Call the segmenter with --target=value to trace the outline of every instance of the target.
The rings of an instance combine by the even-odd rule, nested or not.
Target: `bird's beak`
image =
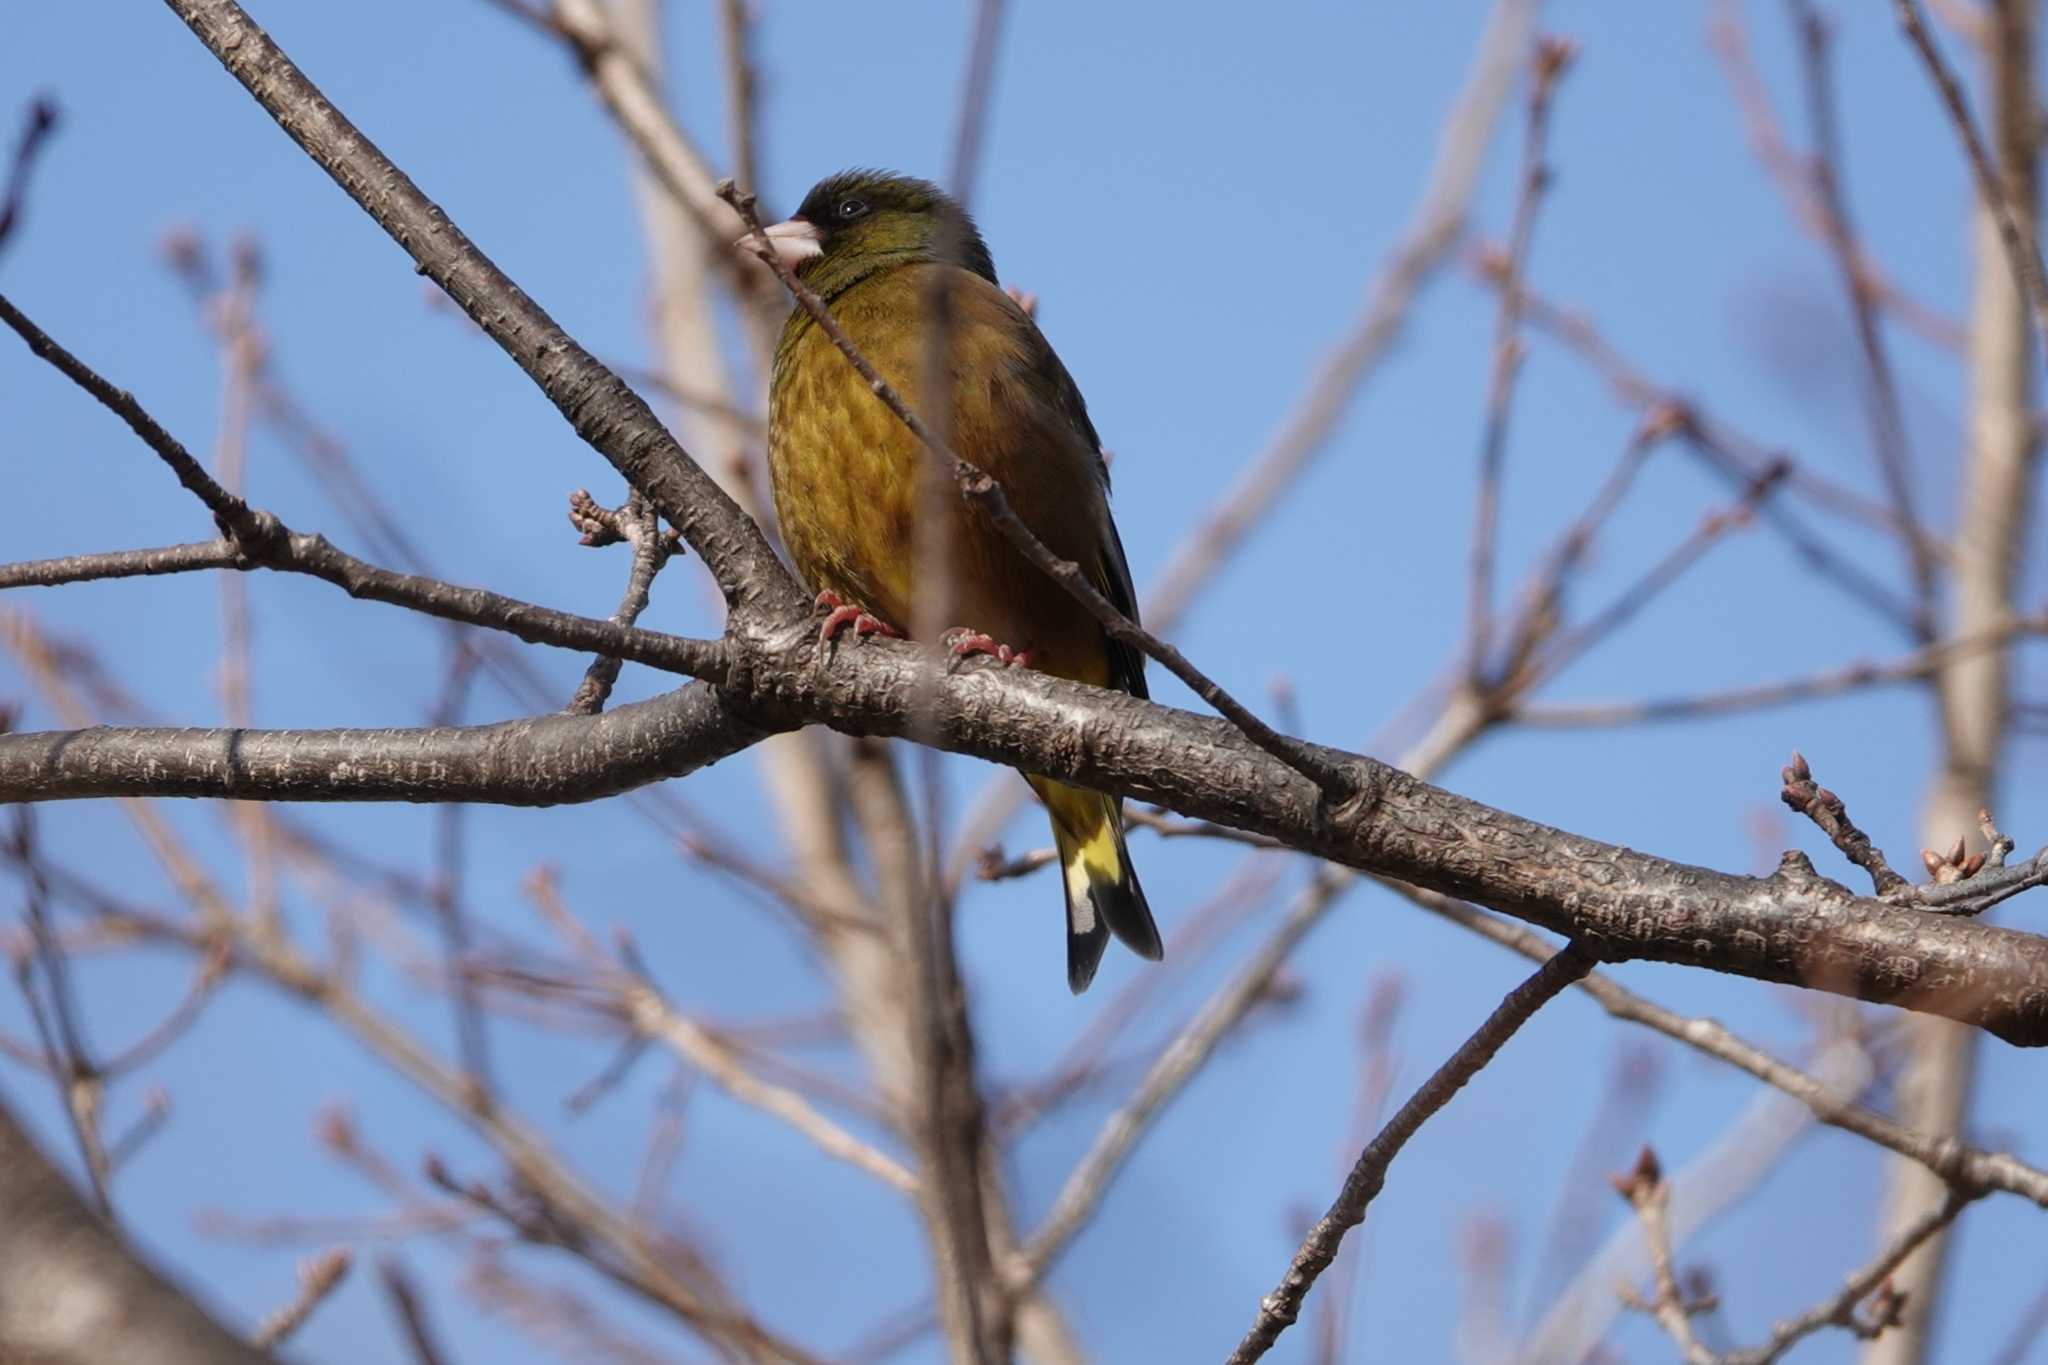
[[[776,258],[790,269],[795,269],[803,262],[822,254],[822,233],[815,225],[802,219],[791,219],[765,228],[764,233]],[[758,242],[751,234],[735,243],[743,249],[759,250]]]

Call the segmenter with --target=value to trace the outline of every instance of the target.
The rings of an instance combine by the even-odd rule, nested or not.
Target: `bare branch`
[[[1105,1191],[1157,1113],[1174,1098],[1213,1053],[1222,1040],[1268,992],[1277,972],[1306,932],[1321,920],[1330,906],[1357,879],[1335,869],[1325,868],[1298,896],[1285,917],[1254,956],[1202,1009],[1157,1057],[1128,1100],[1107,1120],[1089,1149],[1068,1176],[1045,1219],[1008,1272],[1011,1292],[1020,1294],[1038,1280],[1094,1212]]]
[[[164,573],[215,567],[242,569],[258,567],[310,574],[343,588],[353,596],[402,605],[425,614],[506,631],[529,641],[597,651],[642,662],[664,657],[670,670],[697,673],[685,660],[702,665],[700,676],[718,676],[726,651],[722,643],[666,636],[538,607],[482,589],[464,589],[423,577],[381,569],[340,551],[320,536],[297,533],[269,513],[253,508],[215,483],[182,446],[133,399],[49,340],[34,324],[0,297],[0,313],[62,372],[121,414],[209,506],[232,537],[223,543],[238,552],[224,562],[202,544],[83,556],[0,567],[0,587],[55,584],[79,579]]]
[[[1856,1135],[1923,1166],[1945,1183],[1965,1190],[2006,1191],[2048,1209],[2048,1173],[2009,1155],[1960,1142],[1951,1134],[1916,1131],[1848,1099],[1821,1080],[1744,1041],[1713,1019],[1682,1016],[1634,993],[1603,973],[1593,972],[1576,984],[1611,1016],[1647,1027],[1703,1054],[1729,1064],[1804,1103],[1818,1121]],[[1439,894],[1393,883],[1386,883],[1416,905],[1538,962],[1547,961],[1555,946],[1534,931]]]
[[[628,581],[611,621],[621,627],[632,627],[650,600],[652,581],[669,560],[673,546],[660,531],[658,516],[635,494],[624,507],[609,513],[608,529],[630,546],[631,558]],[[622,659],[608,654],[593,661],[565,709],[572,714],[594,714],[602,710],[622,669]],[[584,544],[601,544],[586,531]]]
[[[1415,300],[1460,239],[1485,156],[1527,51],[1528,35],[1537,6],[1529,0],[1495,0],[1460,92],[1441,129],[1428,179],[1397,241],[1342,338],[1319,360],[1305,390],[1261,452],[1203,514],[1143,597],[1144,614],[1160,630],[1175,624],[1207,580],[1329,444],[1362,385],[1403,332]]]
[[[223,488],[178,441],[151,418],[130,393],[116,388],[51,338],[4,297],[0,295],[0,317],[28,346],[32,354],[44,359],[124,421],[161,458],[181,484],[201,500],[222,530],[243,545],[257,545],[265,538],[267,530],[247,504]]]
[[[296,1332],[322,1303],[341,1285],[351,1267],[352,1257],[348,1249],[334,1249],[308,1260],[299,1267],[300,1288],[294,1299],[267,1317],[251,1337],[252,1344],[264,1350],[277,1346]]]
[[[106,1222],[91,1213],[5,1109],[0,1108],[0,1356],[48,1365],[102,1365],[109,1361],[146,1360],[167,1365],[269,1365],[270,1355],[251,1348],[211,1319],[189,1298],[137,1259]]]
[[[1510,717],[1518,723],[1543,727],[1617,726],[1724,715],[1838,695],[1867,688],[1925,681],[1950,660],[1997,649],[2024,635],[2048,634],[2048,614],[2009,618],[2000,626],[1934,643],[1886,663],[1859,662],[1804,676],[1696,695],[1610,703],[1524,704],[1514,708]]]
[[[1995,0],[1983,8],[1983,58],[1997,170],[1972,124],[1964,99],[1910,0],[1899,0],[1897,11],[1936,83],[1969,153],[1979,188],[1972,226],[1967,445],[1956,512],[1954,572],[1949,590],[1957,632],[1971,634],[1994,628],[2016,612],[2022,561],[2039,536],[2033,487],[2038,478],[2040,422],[2037,412],[2038,328],[2048,323],[2037,236],[2041,118],[2036,86],[2038,0]],[[1928,792],[1921,833],[1925,844],[1940,848],[1969,829],[1995,801],[2010,742],[2013,650],[1995,649],[1945,660],[1932,679],[1942,757]],[[1901,1120],[1920,1130],[1956,1132],[1967,1128],[1977,1071],[1977,1041],[1970,1033],[1929,1020],[1908,1023],[1908,1049],[1893,1084]],[[1897,1270],[1896,1285],[1915,1305],[1902,1324],[1863,1352],[1864,1365],[1924,1365],[1934,1357],[1931,1308],[1941,1301],[1953,1258],[1946,1226],[1936,1226]],[[1919,1228],[1952,1194],[1924,1170],[1895,1161],[1886,1165],[1880,1244]],[[1967,898],[1955,908],[1970,914],[1975,878],[1919,889],[1919,899],[1960,891]]]
[[[22,220],[32,171],[38,156],[57,126],[58,110],[54,99],[44,94],[31,102],[23,130],[16,144],[4,189],[0,194],[0,250],[4,250],[7,240]]]
[[[812,721],[853,733],[924,737],[936,746],[1146,801],[1278,839],[1290,847],[1483,903],[1563,934],[1591,937],[1605,956],[1675,961],[1907,1006],[1972,1023],[2020,1045],[2048,1042],[2048,1001],[2015,986],[2048,976],[2048,939],[1854,896],[1792,855],[1768,878],[1745,878],[1689,867],[1558,831],[1452,795],[1357,755],[1323,749],[1326,763],[1357,765],[1379,797],[1372,806],[1334,811],[1232,724],[1025,670],[972,669],[951,675],[931,650],[886,640],[824,660],[801,622],[759,652],[723,694],[702,684],[593,718],[559,716],[436,731],[184,731],[115,726],[72,733],[0,735],[0,800],[109,795],[231,795],[244,799],[461,799],[531,805],[590,798],[691,770],[773,731]],[[1968,883],[1928,890],[1930,902],[1971,895]]]
[[[978,176],[990,106],[993,102],[995,59],[1006,9],[1006,0],[977,0],[969,51],[961,86],[949,182],[953,196],[963,205],[971,204]],[[740,183],[751,185],[757,183],[739,176]]]
[[[2006,186],[1972,118],[1961,84],[1936,47],[1914,0],[1895,0],[1895,8],[1904,32],[1926,66],[1968,156],[1981,200],[1994,220],[2009,265],[2020,290],[2032,307],[2039,336],[2048,343],[2048,271],[2044,271],[2040,249],[2027,225],[2034,218],[2030,210],[2023,213]]]
[[[553,26],[574,52],[604,106],[639,153],[646,171],[681,209],[706,246],[705,259],[738,298],[751,343],[758,357],[770,356],[783,317],[766,279],[724,248],[742,227],[716,192],[717,177],[705,157],[684,132],[649,79],[647,69],[624,42],[602,0],[553,0]],[[747,181],[749,190],[758,190],[757,182]],[[661,511],[675,520],[668,506]]]
[[[1886,1293],[1891,1276],[1910,1255],[1951,1223],[1976,1196],[1952,1190],[1946,1199],[1901,1230],[1870,1263],[1849,1277],[1840,1291],[1814,1308],[1775,1327],[1768,1342],[1757,1349],[1720,1356],[1718,1365],[1772,1365],[1802,1339],[1830,1325],[1841,1326],[1863,1339],[1874,1339],[1896,1325],[1906,1300],[1901,1292]],[[1868,1323],[1857,1316],[1858,1306],[1875,1294],[1886,1302]]]
[[[1522,359],[1520,331],[1523,300],[1522,283],[1532,245],[1537,214],[1552,177],[1546,154],[1551,107],[1557,84],[1573,57],[1570,43],[1547,36],[1538,40],[1530,62],[1531,72],[1520,189],[1507,246],[1499,267],[1500,297],[1481,446],[1468,593],[1468,676],[1473,686],[1481,687],[1488,672],[1502,475],[1505,461],[1510,406]]]
[[[1616,1190],[1637,1214],[1651,1265],[1655,1296],[1646,1302],[1635,1299],[1632,1291],[1624,1290],[1624,1300],[1652,1316],[1676,1346],[1683,1365],[1713,1365],[1713,1356],[1701,1345],[1692,1327],[1692,1318],[1708,1307],[1693,1300],[1678,1286],[1668,1215],[1671,1189],[1652,1150],[1645,1146],[1635,1168],[1628,1175],[1611,1178]]]
[[[248,558],[234,540],[189,540],[183,544],[168,544],[143,551],[105,551],[96,555],[60,555],[55,559],[26,559],[12,565],[0,565],[0,589],[11,587],[60,587],[69,583],[91,583],[100,579],[130,579],[168,573],[192,573],[201,569],[239,569]]]
[[[1861,255],[1842,183],[1842,162],[1826,24],[1809,0],[1788,0],[1802,44],[1802,67],[1815,148],[1811,172],[1826,238],[1847,294],[1863,359],[1866,398],[1880,473],[1904,538],[1914,590],[1914,626],[1922,641],[1933,639],[1936,590],[1933,562],[1918,531],[1920,524],[1900,401],[1877,307],[1877,295],[1859,269]]]
[[[1590,948],[1573,941],[1506,997],[1491,1015],[1412,1096],[1364,1149],[1328,1212],[1310,1230],[1277,1288],[1261,1300],[1254,1324],[1232,1354],[1227,1365],[1248,1365],[1264,1356],[1283,1331],[1297,1319],[1303,1300],[1319,1275],[1332,1263],[1346,1233],[1363,1221],[1368,1207],[1383,1186],[1388,1166],[1423,1123],[1441,1109],[1544,1004],[1592,969],[1598,959]]]
[[[415,1365],[447,1365],[447,1357],[440,1348],[426,1316],[424,1304],[410,1277],[396,1260],[387,1258],[379,1262],[380,1281],[395,1312]]]
[[[1814,782],[1808,762],[1796,750],[1790,762],[1782,771],[1783,787],[1780,797],[1789,808],[1806,815],[1822,830],[1849,861],[1867,871],[1878,894],[1884,896],[1910,888],[1906,879],[1891,868],[1880,849],[1851,821],[1840,796]]]

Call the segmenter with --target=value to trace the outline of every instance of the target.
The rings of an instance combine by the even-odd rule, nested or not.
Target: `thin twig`
[[[750,0],[720,0],[720,37],[725,76],[724,84],[726,120],[732,155],[733,177],[741,183],[752,186],[760,184],[759,120],[757,70],[752,51],[753,25]]]
[[[280,1345],[297,1331],[313,1313],[344,1281],[352,1265],[352,1253],[344,1248],[337,1248],[323,1253],[301,1264],[298,1270],[299,1288],[294,1298],[265,1318],[251,1337],[252,1344],[266,1350]]]
[[[236,567],[246,557],[233,540],[217,539],[152,548],[74,555],[0,565],[0,590],[24,587],[57,586],[90,581]]]
[[[128,392],[117,389],[44,332],[5,297],[0,294],[0,319],[20,336],[34,355],[45,360],[119,417],[163,460],[180,483],[201,500],[225,533],[247,547],[262,542],[266,529],[249,506],[217,483],[183,445],[155,421]]]
[[[1805,1104],[1818,1121],[1864,1139],[1918,1163],[1945,1181],[1966,1189],[2009,1192],[2048,1209],[2048,1172],[2020,1161],[2014,1156],[1958,1142],[1952,1135],[1920,1133],[1845,1097],[1816,1077],[1739,1038],[1714,1019],[1683,1016],[1626,989],[1609,976],[1595,971],[1576,984],[1612,1017],[1646,1027],[1702,1054],[1726,1063]],[[1535,961],[1544,962],[1555,950],[1551,941],[1532,929],[1443,895],[1396,883],[1384,883],[1414,904]]]
[[[1797,1342],[1829,1325],[1844,1327],[1860,1339],[1871,1340],[1897,1324],[1905,1304],[1903,1294],[1884,1292],[1889,1278],[1912,1253],[1955,1220],[1976,1195],[1951,1189],[1941,1204],[1925,1212],[1890,1241],[1873,1260],[1849,1277],[1840,1291],[1808,1311],[1776,1325],[1768,1342],[1756,1349],[1723,1355],[1717,1365],[1773,1365]],[[1869,1321],[1857,1317],[1857,1307],[1874,1294],[1884,1301]]]
[[[153,1087],[146,1093],[144,1111],[129,1127],[106,1144],[106,1162],[109,1175],[116,1173],[152,1138],[162,1131],[170,1118],[172,1107],[168,1093],[159,1087]]]
[[[1637,1214],[1652,1270],[1653,1297],[1646,1302],[1636,1298],[1633,1291],[1623,1287],[1624,1301],[1652,1316],[1676,1347],[1683,1365],[1713,1365],[1712,1355],[1703,1347],[1693,1329],[1692,1320],[1704,1307],[1690,1299],[1678,1284],[1668,1215],[1671,1189],[1652,1150],[1646,1145],[1634,1169],[1626,1176],[1611,1177],[1616,1190]]]
[[[1817,197],[1810,162],[1793,151],[1778,121],[1767,87],[1756,66],[1742,21],[1742,6],[1735,0],[1718,0],[1708,26],[1709,43],[1725,71],[1755,154],[1784,196],[1798,225],[1823,245],[1830,244],[1825,210]],[[1951,351],[1961,351],[1966,343],[1963,325],[1907,292],[1865,251],[1854,260],[1856,275],[1888,314],[1932,344]]]
[[[630,957],[624,965],[608,956],[563,901],[551,875],[544,872],[529,878],[525,887],[536,908],[597,975],[597,982],[615,1002],[617,1011],[641,1037],[659,1041],[737,1101],[784,1121],[827,1153],[908,1194],[919,1191],[919,1179],[897,1161],[846,1131],[793,1091],[765,1081],[748,1070],[736,1050],[713,1031],[673,1007],[649,978],[633,968]]]
[[[1156,1115],[1202,1067],[1222,1041],[1267,993],[1276,973],[1306,933],[1322,920],[1337,898],[1357,880],[1340,869],[1325,866],[1296,899],[1283,920],[1251,960],[1195,1016],[1185,1029],[1161,1052],[1130,1097],[1105,1123],[1085,1156],[1073,1168],[1039,1228],[1007,1273],[1011,1294],[1021,1294],[1042,1276],[1055,1258],[1092,1215],[1109,1184]]]
[[[1540,205],[1553,177],[1545,155],[1555,87],[1574,55],[1570,42],[1545,36],[1537,41],[1531,63],[1531,77],[1519,194],[1500,271],[1499,304],[1481,444],[1468,593],[1468,679],[1475,688],[1485,687],[1493,627],[1492,616],[1501,491],[1511,403],[1524,352],[1520,334],[1524,279]]]
[[[1677,421],[1676,431],[1688,449],[1722,477],[1745,486],[1751,484],[1769,464],[1782,458],[1743,436],[1676,390],[1658,383],[1626,359],[1589,319],[1525,289],[1524,310],[1528,326],[1554,337],[1608,380],[1621,402],[1641,410],[1663,405]],[[1911,629],[1912,606],[1862,568],[1855,558],[1834,550],[1786,506],[1767,506],[1764,517],[1805,565],[1852,598],[1901,628]],[[1921,529],[1898,524],[1893,510],[1795,464],[1785,478],[1814,507],[1901,535],[1918,534],[1928,545],[1928,552],[1940,559],[1947,551]]]
[[[207,304],[221,348],[221,416],[215,443],[213,469],[224,491],[232,498],[244,498],[254,391],[265,365],[266,344],[254,314],[262,276],[261,257],[254,239],[238,237],[231,252],[231,270],[226,284]],[[218,577],[222,630],[220,686],[224,722],[235,729],[253,727],[253,624],[247,581],[239,574]],[[279,932],[279,911],[272,817],[262,803],[235,803],[228,807],[228,820],[241,836],[245,846],[247,912],[268,932]]]
[[[993,101],[995,58],[1007,6],[1004,0],[978,0],[968,56],[961,87],[949,182],[953,196],[964,206],[971,204],[986,138],[989,111]],[[737,176],[743,184],[756,183]]]
[[[665,656],[671,670],[687,657],[723,673],[726,650],[722,642],[692,641],[537,607],[479,589],[466,589],[418,576],[376,568],[337,549],[320,536],[297,533],[269,513],[255,509],[213,480],[181,443],[152,418],[140,404],[48,338],[36,325],[0,296],[0,316],[28,341],[30,348],[119,415],[213,512],[239,556],[226,563],[192,545],[106,556],[84,556],[0,568],[0,585],[46,585],[67,581],[65,570],[90,578],[223,567],[272,569],[307,573],[344,588],[353,596],[390,602],[446,619],[503,630],[534,643],[549,643],[646,662]]]
[[[396,1315],[404,1338],[415,1365],[447,1365],[448,1358],[440,1348],[426,1315],[424,1302],[403,1267],[394,1259],[387,1257],[379,1262],[378,1270],[381,1283]]]
[[[1960,82],[1944,60],[1925,25],[1915,0],[1895,0],[1895,8],[1906,35],[1926,65],[1968,156],[1983,201],[1994,220],[2010,266],[2024,296],[2028,299],[2043,341],[2048,343],[2048,273],[2044,268],[2038,244],[2031,239],[1972,118]]]
[[[1780,795],[1787,807],[1807,816],[1823,831],[1850,862],[1866,870],[1878,895],[1887,896],[1910,888],[1910,883],[1890,866],[1883,853],[1851,820],[1840,797],[1814,782],[1809,764],[1795,749],[1789,764],[1782,771],[1783,786]]]
[[[26,954],[15,963],[19,988],[27,1005],[43,1051],[43,1068],[55,1084],[84,1162],[94,1202],[102,1216],[113,1218],[109,1189],[111,1167],[98,1125],[105,1092],[105,1074],[90,1058],[67,957],[49,920],[49,888],[36,847],[32,806],[16,805],[10,851],[27,884],[25,915],[50,1005],[46,1013],[36,989]]]
[[[629,545],[631,556],[628,581],[610,621],[621,627],[632,627],[649,603],[653,580],[673,553],[673,543],[660,532],[658,515],[636,493],[614,515],[613,522],[621,539]],[[581,682],[565,709],[570,714],[592,715],[602,711],[622,669],[622,660],[615,656],[601,656],[589,665]],[[598,543],[586,535],[585,544]]]
[[[734,1099],[784,1121],[826,1153],[906,1193],[917,1193],[919,1179],[899,1162],[837,1125],[794,1091],[766,1082],[747,1070],[734,1050],[704,1027],[670,1007],[652,987],[643,983],[627,987],[623,999],[633,1025],[645,1036],[657,1039],[696,1067]]]
[[[158,1024],[106,1060],[101,1070],[109,1079],[144,1066],[189,1029],[226,978],[229,961],[228,945],[221,942],[205,953],[186,993]]]
[[[454,1029],[465,1082],[475,1091],[480,1104],[494,1104],[496,1093],[487,1028],[468,966],[470,930],[464,895],[465,847],[465,803],[440,803],[435,809],[435,870],[430,886],[430,903],[441,937],[442,962],[454,1011]],[[460,725],[477,659],[463,632],[451,632],[451,657],[440,697],[428,723],[443,726]]]
[[[1284,1330],[1296,1320],[1307,1292],[1334,1258],[1347,1231],[1362,1221],[1368,1207],[1383,1186],[1388,1166],[1423,1123],[1442,1108],[1544,1004],[1592,970],[1598,959],[1590,948],[1576,941],[1568,944],[1505,998],[1490,1016],[1412,1096],[1364,1149],[1328,1212],[1311,1229],[1276,1289],[1261,1300],[1254,1324],[1229,1358],[1227,1365],[1247,1365],[1263,1357]]]
[[[1787,0],[1801,39],[1802,69],[1815,148],[1810,171],[1827,241],[1847,294],[1864,363],[1863,379],[1879,470],[1904,538],[1914,590],[1915,631],[1923,641],[1933,639],[1936,592],[1934,564],[1918,531],[1920,525],[1901,404],[1874,292],[1858,266],[1862,256],[1842,183],[1842,156],[1826,24],[1810,0]]]
[[[0,193],[0,250],[4,250],[8,238],[22,221],[31,174],[39,154],[56,128],[58,119],[58,108],[53,98],[41,94],[31,102],[22,132],[16,144],[4,191]]]
[[[1493,699],[1496,705],[1512,701],[1514,696],[1551,678],[1624,625],[1701,560],[1709,550],[1735,532],[1747,528],[1757,508],[1764,506],[1782,484],[1786,465],[1778,461],[1762,470],[1733,505],[1707,514],[1689,534],[1604,607],[1579,625],[1558,634],[1546,644],[1534,632],[1523,631],[1528,656],[1515,673],[1505,673],[1494,683],[1501,695]],[[1531,604],[1534,611],[1544,611],[1546,603],[1540,597]]]
[[[1398,1059],[1393,1042],[1395,1024],[1410,990],[1406,980],[1397,969],[1382,969],[1368,985],[1360,1011],[1358,1044],[1360,1053],[1351,1121],[1340,1155],[1363,1148],[1384,1120],[1384,1111],[1394,1083]],[[1342,1365],[1352,1317],[1352,1304],[1366,1251],[1364,1234],[1348,1239],[1328,1274],[1325,1291],[1318,1301],[1316,1365]]]
[[[1937,642],[1885,663],[1857,662],[1826,671],[1783,680],[1685,696],[1605,703],[1521,704],[1511,714],[1516,723],[1549,728],[1620,726],[1724,715],[1827,697],[1867,688],[1922,681],[1930,677],[1949,659],[1998,648],[2023,635],[2048,634],[2048,615],[2014,618],[1992,631]]]

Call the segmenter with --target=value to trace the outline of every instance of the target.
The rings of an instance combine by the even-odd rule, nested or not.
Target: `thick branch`
[[[407,729],[259,730],[98,727],[72,732],[33,732],[0,737],[0,790],[8,801],[109,795],[121,789],[171,795],[305,801],[473,801],[529,807],[585,801],[622,793],[668,777],[681,776],[746,748],[768,733],[734,714],[706,683],[592,716],[554,714],[487,725]]]
[[[527,805],[593,799],[714,762],[768,732],[818,722],[845,732],[901,737],[1167,806],[1185,815],[1252,831],[1344,864],[1481,903],[1596,947],[1603,958],[1673,961],[1913,1008],[1977,1025],[2017,1045],[2048,1045],[2048,939],[1856,896],[1792,854],[1770,878],[1725,875],[1559,831],[1440,790],[1362,756],[1317,746],[1323,762],[1353,766],[1370,799],[1333,814],[1312,787],[1229,723],[1027,671],[972,667],[950,677],[937,654],[910,644],[876,641],[825,660],[801,623],[775,641],[742,652],[724,698],[705,683],[598,717],[548,717],[496,726],[405,731],[213,731],[112,728],[0,736],[0,801],[142,795],[233,796],[243,799],[475,800]]]
[[[258,1365],[272,1360],[225,1330],[186,1296],[136,1259],[105,1221],[94,1215],[5,1110],[0,1108],[0,1359],[50,1365],[97,1365],[116,1360],[147,1360],[165,1365]]]

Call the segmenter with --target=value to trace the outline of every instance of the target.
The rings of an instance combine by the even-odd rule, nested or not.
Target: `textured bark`
[[[103,1365],[118,1361],[148,1361],[158,1365],[267,1365],[273,1357],[246,1344],[213,1320],[192,1300],[135,1257],[115,1231],[86,1205],[5,1108],[0,1106],[0,1359],[11,1365]]]
[[[737,639],[731,684],[721,693],[704,684],[595,718],[552,717],[493,726],[414,731],[193,731],[124,727],[0,736],[0,800],[104,796],[236,796],[242,799],[479,800],[531,805],[596,797],[702,766],[768,732],[818,722],[848,733],[905,738],[1167,806],[1184,814],[1254,831],[1331,860],[1481,903],[1554,931],[1589,940],[1609,960],[1640,958],[1681,963],[1908,1007],[1974,1024],[2018,1045],[2048,1045],[2048,938],[1855,895],[1792,854],[1770,878],[1730,875],[1657,857],[1545,826],[1436,788],[1363,756],[1317,746],[1325,761],[1354,766],[1365,798],[1331,809],[1308,780],[1258,747],[1227,722],[1024,671],[975,667],[949,677],[941,657],[909,644],[874,641],[823,657],[803,621],[771,639]]]
[[[129,789],[179,796],[230,796],[244,799],[431,802],[453,800],[540,807],[596,799],[697,770],[747,747],[766,733],[735,716],[707,684],[695,684],[645,702],[623,705],[595,716],[555,714],[478,726],[284,731],[99,726],[72,732],[32,732],[0,737],[0,800],[38,800],[107,795]]]

